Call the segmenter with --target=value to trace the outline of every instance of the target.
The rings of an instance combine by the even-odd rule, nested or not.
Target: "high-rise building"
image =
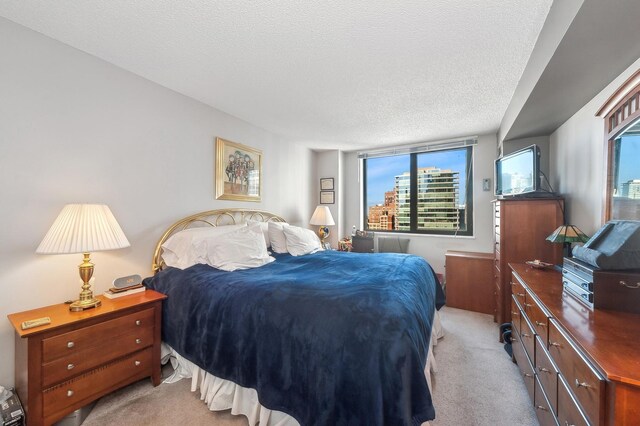
[[[435,229],[452,230],[458,229],[460,225],[458,200],[459,194],[459,172],[444,170],[434,167],[427,167],[417,169],[417,230]],[[395,221],[395,230],[410,230],[410,173],[406,172],[395,177],[396,210]]]
[[[620,197],[623,197],[633,199],[640,199],[640,179],[633,179],[626,182],[621,185]]]
[[[394,191],[387,191],[385,194],[384,205],[376,205],[369,207],[367,219],[367,228],[370,230],[393,230],[394,221],[393,220],[395,212],[395,198]]]

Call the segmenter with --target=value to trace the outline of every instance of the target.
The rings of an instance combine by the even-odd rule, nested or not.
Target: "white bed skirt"
[[[254,389],[242,387],[230,381],[219,378],[207,372],[183,357],[169,346],[163,343],[162,348],[163,363],[171,362],[175,371],[172,375],[163,381],[163,383],[173,383],[185,378],[191,378],[191,391],[195,392],[199,389],[201,398],[212,412],[231,409],[232,414],[246,416],[250,425],[271,426],[298,426],[299,424],[294,418],[282,412],[263,407],[259,402],[257,393]],[[431,381],[431,372],[436,373],[436,364],[433,354],[433,348],[444,335],[438,310],[435,315],[425,373],[430,390],[433,392]]]

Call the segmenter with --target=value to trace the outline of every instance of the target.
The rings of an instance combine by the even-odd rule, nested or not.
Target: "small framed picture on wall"
[[[330,190],[334,190],[334,178],[321,178],[320,181],[320,190],[323,191]]]
[[[335,202],[335,192],[333,191],[321,191],[320,194],[320,204],[334,204]]]

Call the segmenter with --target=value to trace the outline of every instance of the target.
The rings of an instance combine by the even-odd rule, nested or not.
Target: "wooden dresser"
[[[541,425],[631,425],[640,423],[640,315],[604,310],[591,311],[570,296],[563,293],[561,273],[554,270],[539,270],[523,264],[511,264],[513,293],[511,310],[513,329],[513,353],[532,400]]]
[[[493,272],[493,263],[494,257],[493,253],[485,253],[454,251],[447,251],[445,256],[446,282],[446,305],[451,307],[495,315],[495,304]]]
[[[558,227],[563,224],[562,206],[563,200],[559,198],[549,198],[533,199],[512,198],[494,201],[494,231],[495,265],[494,273],[496,306],[495,319],[499,324],[511,322],[511,295],[509,263],[521,263],[537,259],[549,263],[562,264],[562,245],[548,242],[546,238]]]
[[[9,319],[16,330],[15,349],[16,389],[25,409],[29,426],[48,425],[114,390],[146,377],[151,377],[153,384],[157,386],[160,382],[160,333],[162,300],[167,297],[150,289],[144,292],[111,300],[98,295],[103,304],[99,307],[79,312],[70,312],[67,304],[60,304],[9,315]],[[51,324],[22,331],[20,324],[24,321],[47,316],[51,318]]]

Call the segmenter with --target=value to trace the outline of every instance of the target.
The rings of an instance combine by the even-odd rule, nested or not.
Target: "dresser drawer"
[[[529,291],[527,290],[525,306],[525,312],[534,328],[535,333],[541,337],[546,346],[548,339],[548,326],[549,318],[544,313],[538,303]]]
[[[525,315],[521,319],[521,325],[520,338],[529,358],[532,362],[532,364],[535,363],[535,333]]]
[[[544,390],[550,405],[554,413],[557,414],[557,402],[558,372],[555,366],[551,360],[547,351],[546,345],[538,335],[536,338],[536,347],[535,351],[536,355],[535,364],[535,370],[541,385]]]
[[[591,364],[571,342],[568,337],[560,329],[555,320],[551,319],[549,323],[549,353],[551,357],[555,362],[560,372],[564,377],[569,388],[572,391],[590,422],[594,424],[599,424],[599,417],[600,409],[604,396],[604,381],[600,374],[591,366]]]
[[[110,338],[106,336],[94,336],[97,344],[80,351],[75,351],[63,357],[50,362],[43,365],[43,387],[48,387],[54,384],[68,379],[81,373],[111,360],[116,359],[128,354],[149,346],[153,344],[153,337],[154,329],[151,323],[151,326],[144,326],[139,329],[132,329],[128,333]]]
[[[587,426],[589,424],[570,391],[568,389],[567,384],[563,378],[559,375],[558,380],[558,412],[557,416],[558,422],[561,425]]]
[[[77,330],[44,339],[42,342],[43,348],[43,364],[72,353],[79,352],[96,345],[103,336],[114,336],[128,332],[133,328],[153,327],[154,315],[154,308],[147,309]]]
[[[513,329],[512,334],[516,334],[519,335],[521,330],[521,318],[522,316],[521,309],[515,297],[512,294],[511,301],[511,319]]]
[[[535,388],[534,407],[540,426],[557,426],[556,418],[543,391],[540,382],[536,377],[535,382]]]
[[[112,387],[151,375],[152,369],[152,347],[138,352],[95,371],[90,372],[77,378],[47,390],[43,391],[43,405],[44,417],[52,416],[70,406],[85,400],[91,400],[93,396],[98,396]]]
[[[524,307],[525,302],[526,294],[524,287],[520,284],[518,280],[513,277],[512,278],[511,285],[511,289],[512,293],[517,299],[521,306]]]
[[[513,354],[528,392],[532,401],[534,397],[535,377],[533,367],[518,337],[516,337],[512,342],[512,346]]]

